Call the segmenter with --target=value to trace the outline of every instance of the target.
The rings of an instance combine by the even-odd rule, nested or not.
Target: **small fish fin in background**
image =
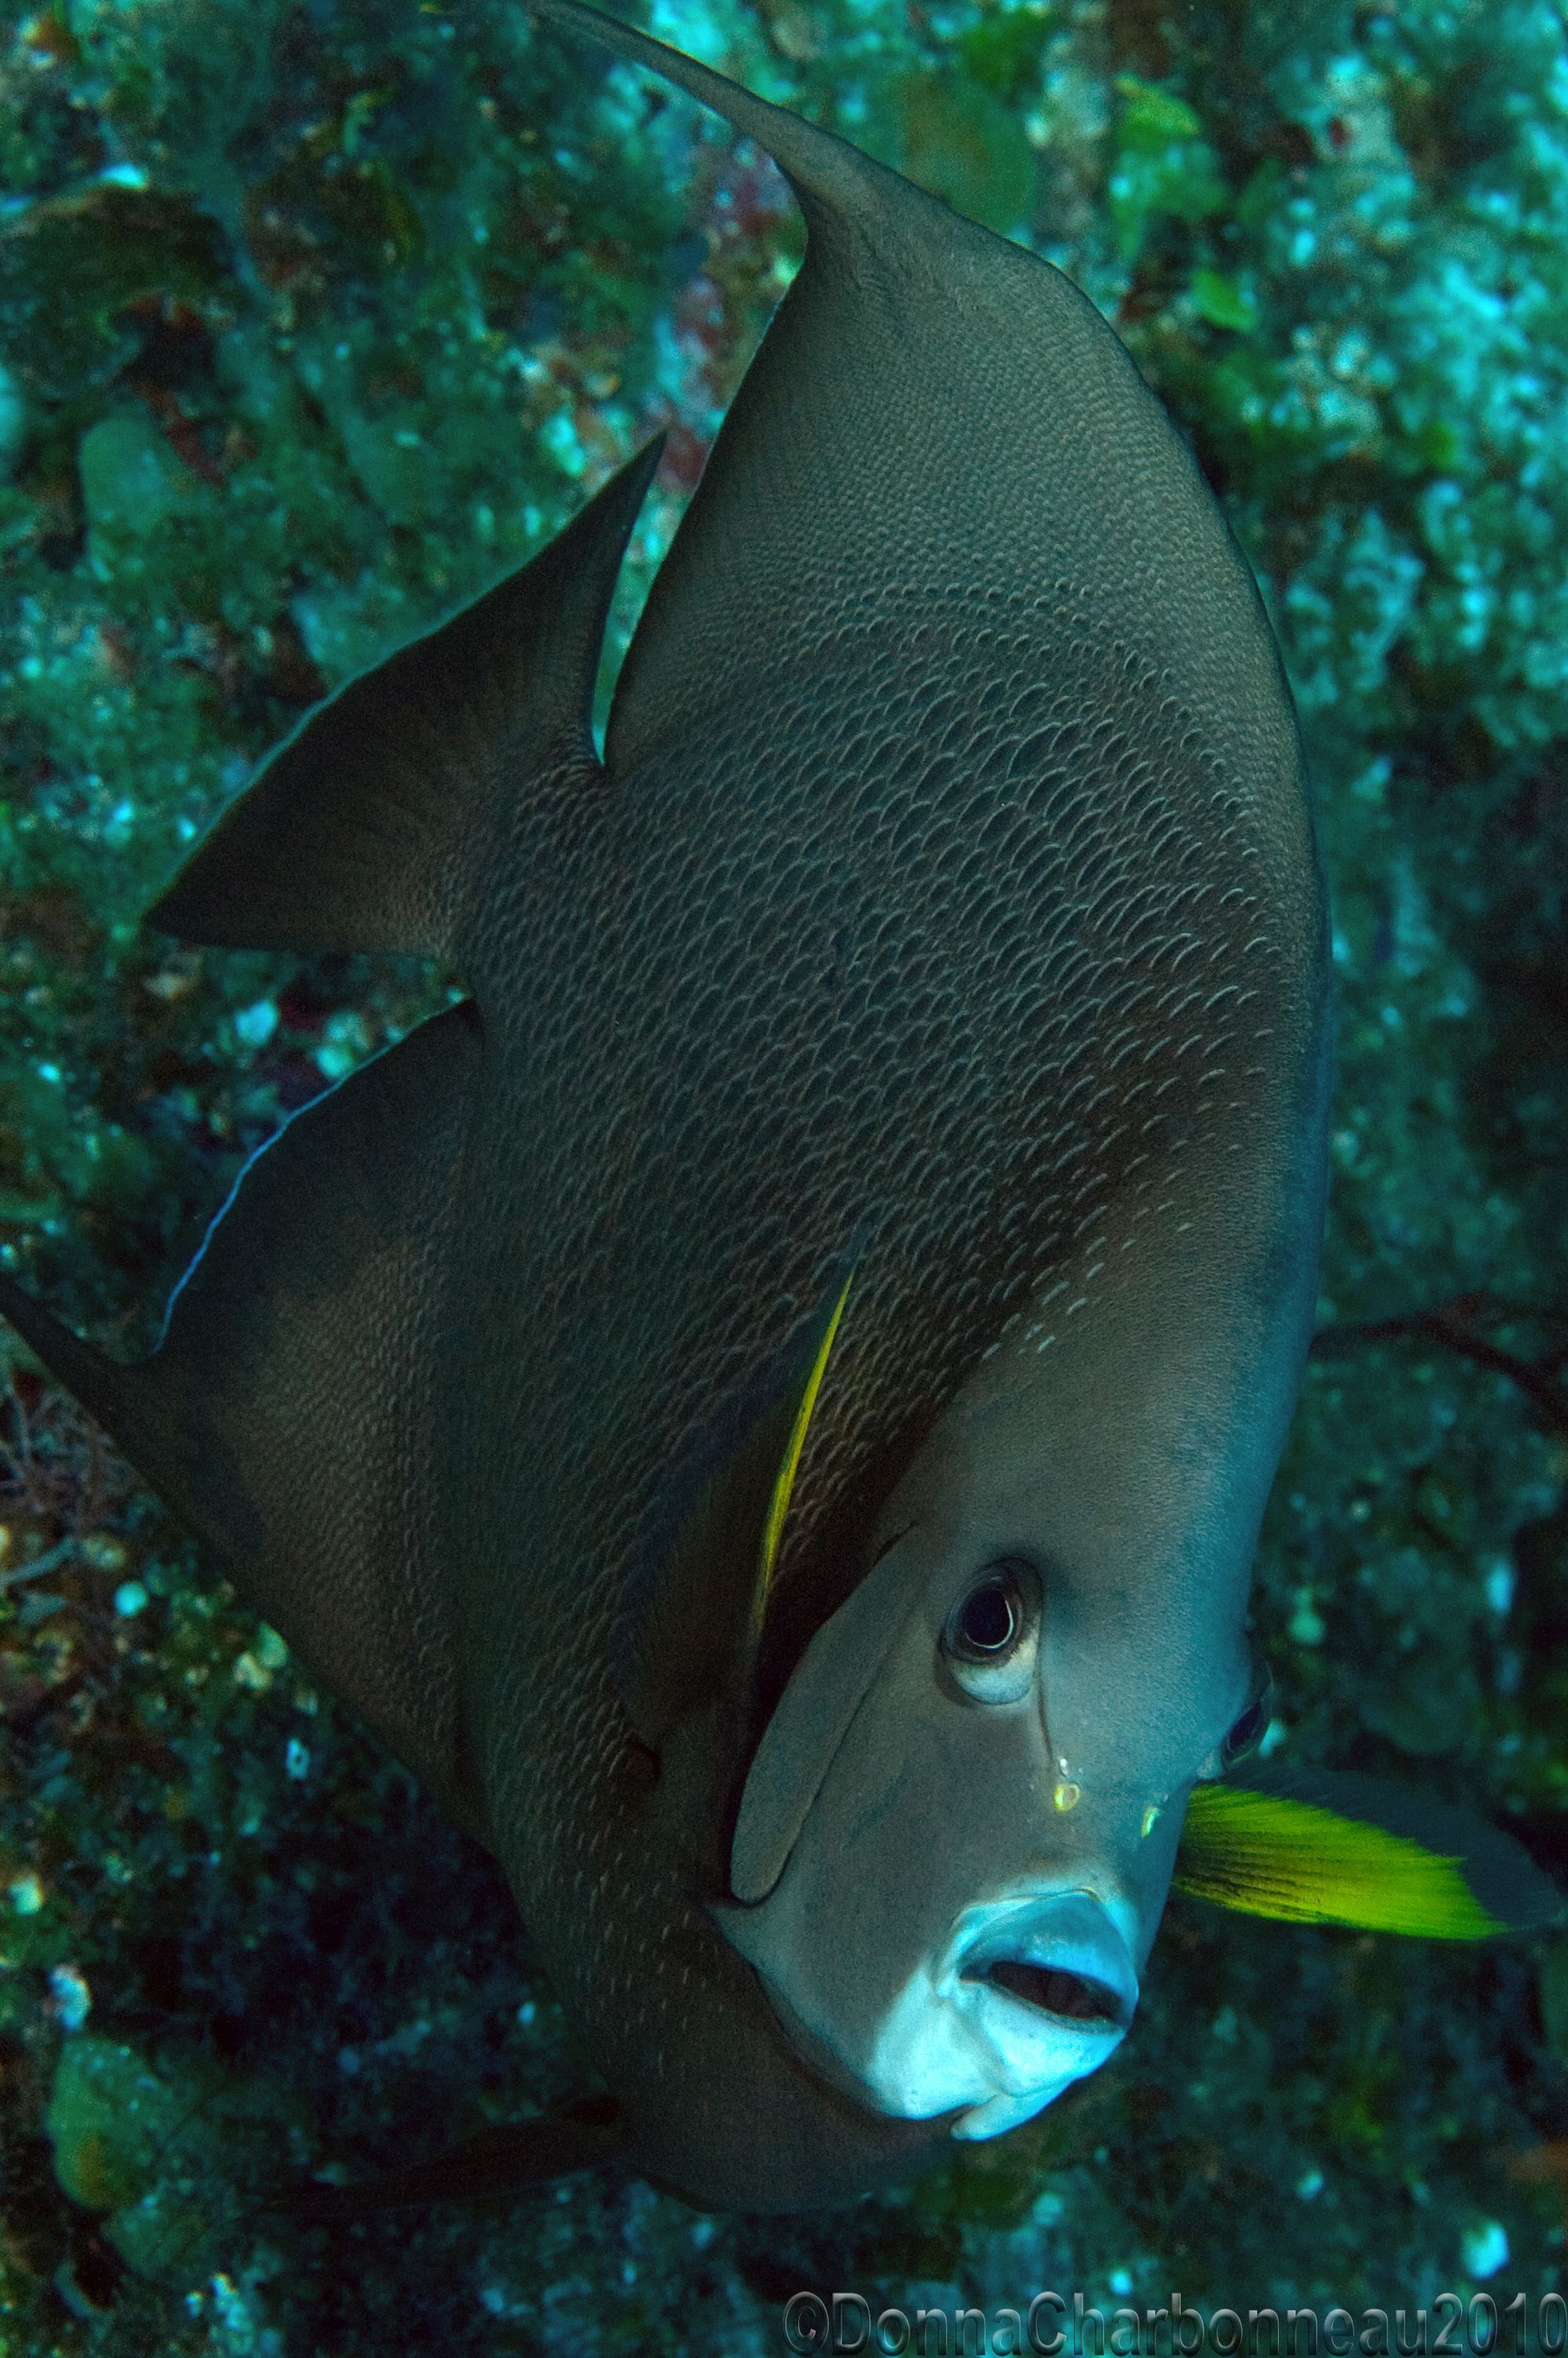
[[[537,556],[440,625],[350,682],[285,741],[189,860],[147,915],[147,923],[189,943],[308,952],[390,950],[449,960],[469,892],[491,882],[499,837],[529,780],[568,763],[597,773],[591,732],[592,699],[606,616],[631,531],[665,446],[661,433],[618,471]]]
[[[490,2128],[418,2162],[348,2184],[297,2180],[216,2218],[195,2211],[163,2239],[152,2235],[138,2253],[138,2269],[151,2282],[173,2282],[199,2262],[211,2269],[243,2235],[269,2227],[335,2229],[397,2212],[456,2201],[477,2208],[504,2202],[585,2170],[611,2171],[622,2165],[627,2140],[615,2099],[600,2094],[573,2100],[544,2116]]]
[[[1257,1770],[1195,1787],[1189,1801],[1172,1887],[1234,1910],[1277,1920],[1336,1924],[1428,1938],[1466,1940],[1544,1928],[1563,1919],[1565,1898],[1515,1840],[1481,1819],[1417,1790],[1359,1773],[1307,1768]]]
[[[87,1407],[134,1466],[205,1541],[246,1601],[382,1737],[460,1823],[483,1839],[483,1818],[461,1747],[450,1603],[439,1568],[430,1436],[442,1369],[433,1329],[460,1193],[463,1140],[479,1061],[479,1022],[471,1002],[462,1001],[427,1022],[298,1113],[252,1159],[173,1298],[160,1347],[140,1364],[117,1364],[75,1336],[10,1279],[0,1274],[0,1308],[51,1373]]]
[[[509,2124],[481,2132],[427,2160],[343,2188],[315,2184],[297,2190],[278,2206],[297,2223],[336,2225],[396,2210],[448,2201],[472,2203],[503,2201],[583,2170],[613,2169],[622,2159],[627,2140],[612,2097],[585,2098],[539,2119]]]

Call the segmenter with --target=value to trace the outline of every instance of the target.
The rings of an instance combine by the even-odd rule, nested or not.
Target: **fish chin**
[[[1019,2097],[1000,2093],[978,2105],[971,2106],[953,2125],[951,2136],[968,2141],[984,2141],[999,2136],[1035,2117],[1070,2086],[1075,2075],[1070,2075],[1043,2092],[1035,2091]]]
[[[768,1909],[730,1912],[726,1933],[757,1968],[781,2021],[810,2061],[882,2113],[911,2119],[959,2111],[952,2134],[965,2139],[988,2139],[1026,2121],[1107,2060],[1126,2034],[1138,1996],[1138,1978],[1127,1940],[1103,1902],[1085,1892],[1054,1890],[985,1901],[964,1910],[937,1952],[925,1958],[877,2013],[833,2005],[833,1990],[816,1984],[792,1943],[775,1944],[763,1922]]]

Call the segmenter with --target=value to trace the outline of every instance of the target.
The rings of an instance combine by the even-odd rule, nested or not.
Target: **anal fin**
[[[361,1714],[460,1822],[483,1839],[482,1812],[465,1766],[436,1460],[448,1262],[459,1222],[464,1134],[481,1063],[478,1015],[466,1001],[434,1017],[301,1111],[251,1160],[174,1296],[159,1349],[138,1365],[117,1364],[77,1338],[10,1282],[0,1282],[0,1309],[161,1496],[205,1541],[246,1603],[274,1625],[310,1671]]]

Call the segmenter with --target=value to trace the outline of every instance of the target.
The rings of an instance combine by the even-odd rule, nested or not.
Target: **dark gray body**
[[[1110,331],[1065,277],[833,141],[593,13],[554,0],[541,12],[665,70],[771,146],[806,206],[810,250],[734,405],[622,667],[601,769],[586,726],[602,611],[649,468],[629,468],[535,565],[308,722],[186,869],[155,920],[197,941],[420,949],[455,958],[472,998],[346,1083],[260,1157],[174,1306],[165,1347],[141,1369],[113,1369],[7,1294],[5,1307],[219,1553],[243,1593],[498,1855],[570,2017],[621,2104],[633,2163],[702,2203],[786,2208],[845,2199],[940,2152],[949,2123],[885,2118],[829,2086],[794,2047],[708,1909],[723,1890],[724,1759],[706,1703],[649,1725],[615,1668],[626,1574],[757,1367],[784,1344],[858,1243],[854,1290],[793,1497],[762,1673],[767,1700],[870,1563],[884,1503],[955,1397],[1063,1280],[1078,1307],[1052,1364],[1065,1414],[1117,1416],[1159,1364],[1162,1485],[1225,1491],[1223,1563],[1184,1541],[1144,1593],[1100,1584],[1105,1714],[1159,1731],[1170,1674],[1229,1623],[1301,1373],[1321,1228],[1326,1067],[1325,907],[1287,692],[1255,589],[1188,454]],[[1174,1336],[1223,1366],[1226,1413],[1183,1418]]]

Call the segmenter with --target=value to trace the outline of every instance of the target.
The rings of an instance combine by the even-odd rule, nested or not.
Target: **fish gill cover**
[[[1568,521],[1568,36],[1550,5],[1257,6],[823,7],[660,9],[650,27],[835,128],[1065,269],[1108,316],[1185,429],[1265,589],[1300,708],[1335,897],[1338,1025],[1333,1192],[1317,1347],[1261,1543],[1255,1618],[1276,1678],[1271,1758],[1392,1773],[1485,1809],[1562,1877],[1568,1864],[1568,974],[1563,940]],[[1568,2108],[1568,1960],[1552,1936],[1485,1950],[1400,1945],[1171,1903],[1133,2036],[1114,2061],[1030,2125],[850,2214],[709,2221],[640,2184],[578,2180],[501,2213],[399,2215],[313,2241],[243,2215],[279,2162],[350,2176],[581,2093],[585,2082],[495,1869],[199,1566],[180,1531],[10,1345],[0,1564],[0,2346],[20,2353],[775,2348],[781,2299],[808,2282],[911,2305],[997,2304],[1052,2282],[1101,2299],[1422,2301],[1509,2252],[1498,2286],[1540,2292],[1560,2282]],[[0,664],[1,1203],[6,1267],[119,1357],[135,1356],[241,1161],[292,1110],[447,1001],[449,980],[412,963],[171,949],[135,920],[260,756],[328,689],[535,550],[656,427],[671,436],[617,601],[606,676],[800,241],[782,181],[709,115],[506,8],[157,4],[10,12],[0,78]]]

